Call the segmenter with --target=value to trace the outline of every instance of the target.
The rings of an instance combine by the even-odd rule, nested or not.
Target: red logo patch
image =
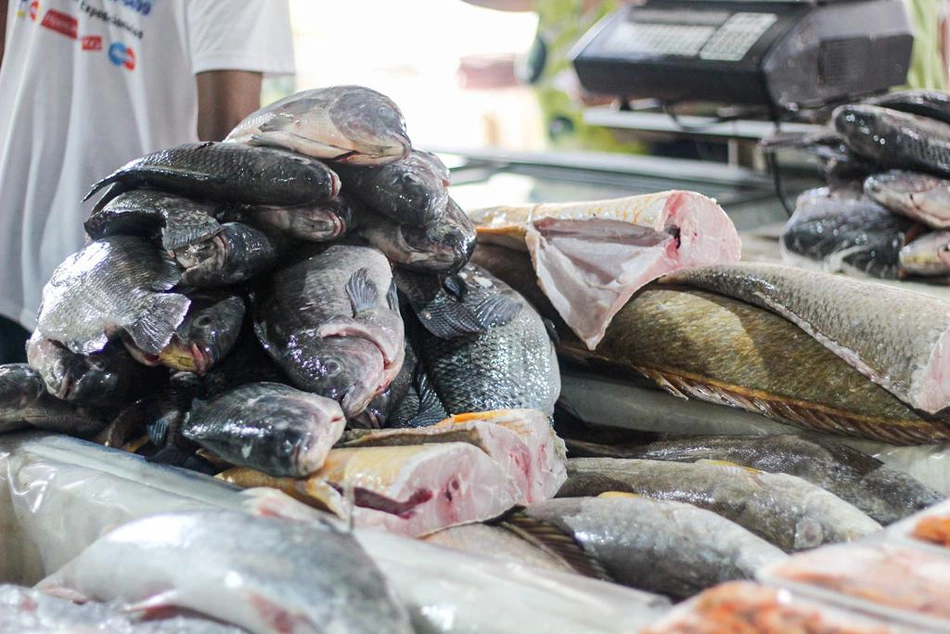
[[[36,21],[38,15],[39,9],[39,4],[38,0],[33,0],[30,4],[30,17],[32,21]]]
[[[83,36],[81,40],[81,47],[83,51],[102,51],[102,36]]]
[[[78,20],[72,16],[55,10],[49,9],[45,15],[41,23],[42,26],[73,39],[78,39]]]

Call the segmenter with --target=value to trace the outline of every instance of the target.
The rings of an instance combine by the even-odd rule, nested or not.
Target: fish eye
[[[339,374],[343,370],[342,365],[337,361],[333,360],[329,360],[324,363],[325,372],[327,376],[335,376]]]
[[[197,316],[192,324],[200,328],[204,328],[210,326],[212,322],[212,317],[206,314],[202,314]]]

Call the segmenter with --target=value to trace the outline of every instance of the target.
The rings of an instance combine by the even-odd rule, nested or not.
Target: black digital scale
[[[589,91],[628,99],[651,98],[664,103],[705,102],[764,106],[775,117],[788,118],[798,110],[822,107],[854,97],[878,93],[905,83],[913,41],[912,29],[902,0],[831,0],[823,2],[732,0],[649,0],[639,5],[626,4],[597,23],[573,48],[570,56],[582,85]]]

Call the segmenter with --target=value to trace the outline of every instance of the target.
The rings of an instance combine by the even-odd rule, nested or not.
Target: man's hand
[[[260,108],[262,73],[235,70],[205,71],[196,75],[198,99],[198,138],[202,141],[220,141],[246,116]]]

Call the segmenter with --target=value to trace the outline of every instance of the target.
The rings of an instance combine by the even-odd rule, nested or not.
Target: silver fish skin
[[[871,198],[895,213],[902,214],[935,229],[950,229],[950,180],[940,178],[927,174],[902,170],[892,170],[868,176],[863,183],[864,192]]]
[[[253,634],[270,634],[331,632],[412,634],[408,616],[377,567],[350,533],[345,533],[327,523],[293,522],[273,517],[257,517],[238,511],[211,510],[156,514],[124,524],[93,543],[68,564],[35,586],[43,591],[71,591],[95,600],[116,602],[129,612],[155,611],[170,606],[194,611],[242,628]]]
[[[351,231],[354,224],[352,206],[346,196],[342,194],[327,202],[299,207],[252,207],[247,213],[256,224],[274,228],[293,238],[315,242],[329,241],[342,237]]]
[[[787,554],[726,518],[688,503],[639,497],[580,497],[545,500],[528,506],[524,512],[532,518],[557,527],[572,537],[603,566],[615,581],[630,587],[667,595],[675,599],[684,599],[718,583],[738,579],[752,579],[760,567],[787,559]]]
[[[950,125],[939,121],[878,106],[857,104],[840,106],[831,114],[835,129],[843,136],[848,147],[860,156],[884,169],[908,169],[950,177]]]
[[[110,235],[133,235],[145,238],[158,238],[161,245],[165,250],[174,250],[210,237],[219,232],[221,228],[216,216],[221,206],[197,201],[170,193],[141,189],[123,193],[92,213],[84,223],[86,234],[94,241]]]
[[[110,236],[88,244],[57,267],[42,292],[37,329],[45,337],[61,342],[74,353],[88,355],[103,349],[110,338],[125,332],[141,350],[149,354],[158,354],[167,344],[186,313],[190,303],[186,296],[175,293],[163,293],[180,282],[180,273],[174,263],[148,242],[134,236]]]
[[[302,477],[312,474],[322,466],[330,449],[342,435],[346,422],[340,406],[333,400],[278,383],[252,383],[238,387],[205,401],[197,401],[180,427],[182,435],[235,465],[249,467],[276,477]]]
[[[74,435],[83,436],[97,432],[106,425],[107,421],[103,414],[57,399],[49,394],[41,375],[27,364],[22,363],[0,365],[0,433],[8,432],[33,427]]]
[[[26,348],[28,363],[41,374],[50,394],[61,400],[101,407],[120,407],[131,403],[167,381],[168,374],[159,369],[151,369],[139,363],[118,342],[108,344],[102,351],[86,355],[75,354],[59,343],[44,337],[37,330],[28,341]]]
[[[379,214],[375,210],[365,209],[358,212],[358,234],[373,246],[383,252],[394,264],[416,271],[449,274],[456,272],[469,261],[475,248],[477,236],[474,224],[457,203],[450,198],[444,215],[438,220],[425,226],[404,225]]]
[[[222,225],[221,231],[205,240],[195,243],[174,251],[175,260],[182,269],[181,280],[183,284],[200,288],[210,288],[228,286],[249,280],[273,267],[289,244],[283,237],[269,234],[244,223],[230,222]]]
[[[339,85],[308,90],[296,93],[262,108],[248,116],[231,131],[225,141],[285,148],[311,157],[358,165],[372,165],[383,164],[407,157],[412,148],[401,111],[389,97],[367,87],[355,85]]]
[[[97,204],[105,204],[112,197],[130,189],[151,188],[202,200],[243,204],[290,206],[306,205],[330,200],[338,194],[340,189],[339,177],[323,163],[305,156],[273,148],[252,147],[233,143],[204,142],[185,144],[151,153],[130,162],[93,185],[85,199],[89,198],[104,187],[116,183],[119,187],[110,189]]]
[[[950,306],[945,301],[915,292],[835,275],[768,263],[741,263],[684,270],[663,278],[663,282],[685,284],[737,299],[772,311],[793,322],[860,372],[912,407],[933,415],[950,405],[950,384],[942,378],[950,375],[950,325]]]
[[[901,249],[899,256],[901,265],[908,273],[924,276],[950,276],[950,231],[942,230],[927,233],[910,242]]]
[[[449,414],[506,409],[537,409],[551,416],[560,391],[560,372],[555,349],[543,320],[534,308],[517,292],[499,279],[479,267],[477,274],[508,301],[521,306],[511,320],[490,326],[484,334],[466,334],[445,340],[424,329],[420,334],[419,349],[425,371],[439,399]]]
[[[400,313],[390,263],[382,253],[373,248],[356,245],[334,244],[314,255],[277,271],[255,298],[255,331],[264,347],[297,387],[338,400],[349,418],[360,414],[373,398],[383,392],[400,371],[405,355],[405,328]]]
[[[345,190],[351,192],[372,209],[398,223],[419,226],[429,226],[441,219],[447,209],[449,197],[448,188],[445,180],[446,168],[435,155],[413,151],[408,157],[382,166],[368,166],[336,167]]]
[[[604,457],[689,462],[705,459],[725,461],[771,473],[783,473],[799,477],[832,493],[854,506],[882,525],[887,525],[913,514],[945,499],[944,495],[924,485],[905,472],[887,466],[876,458],[822,434],[767,434],[752,436],[694,436],[618,446],[593,444],[577,441],[571,442],[569,451],[572,457]]]
[[[877,532],[882,526],[855,507],[822,488],[795,476],[768,473],[725,463],[702,460],[692,463],[684,463],[638,459],[574,458],[568,460],[568,479],[556,497],[584,497],[611,491],[629,492],[660,499],[684,502],[712,511],[738,524],[786,552],[795,552],[817,547],[824,544],[851,541]]]

